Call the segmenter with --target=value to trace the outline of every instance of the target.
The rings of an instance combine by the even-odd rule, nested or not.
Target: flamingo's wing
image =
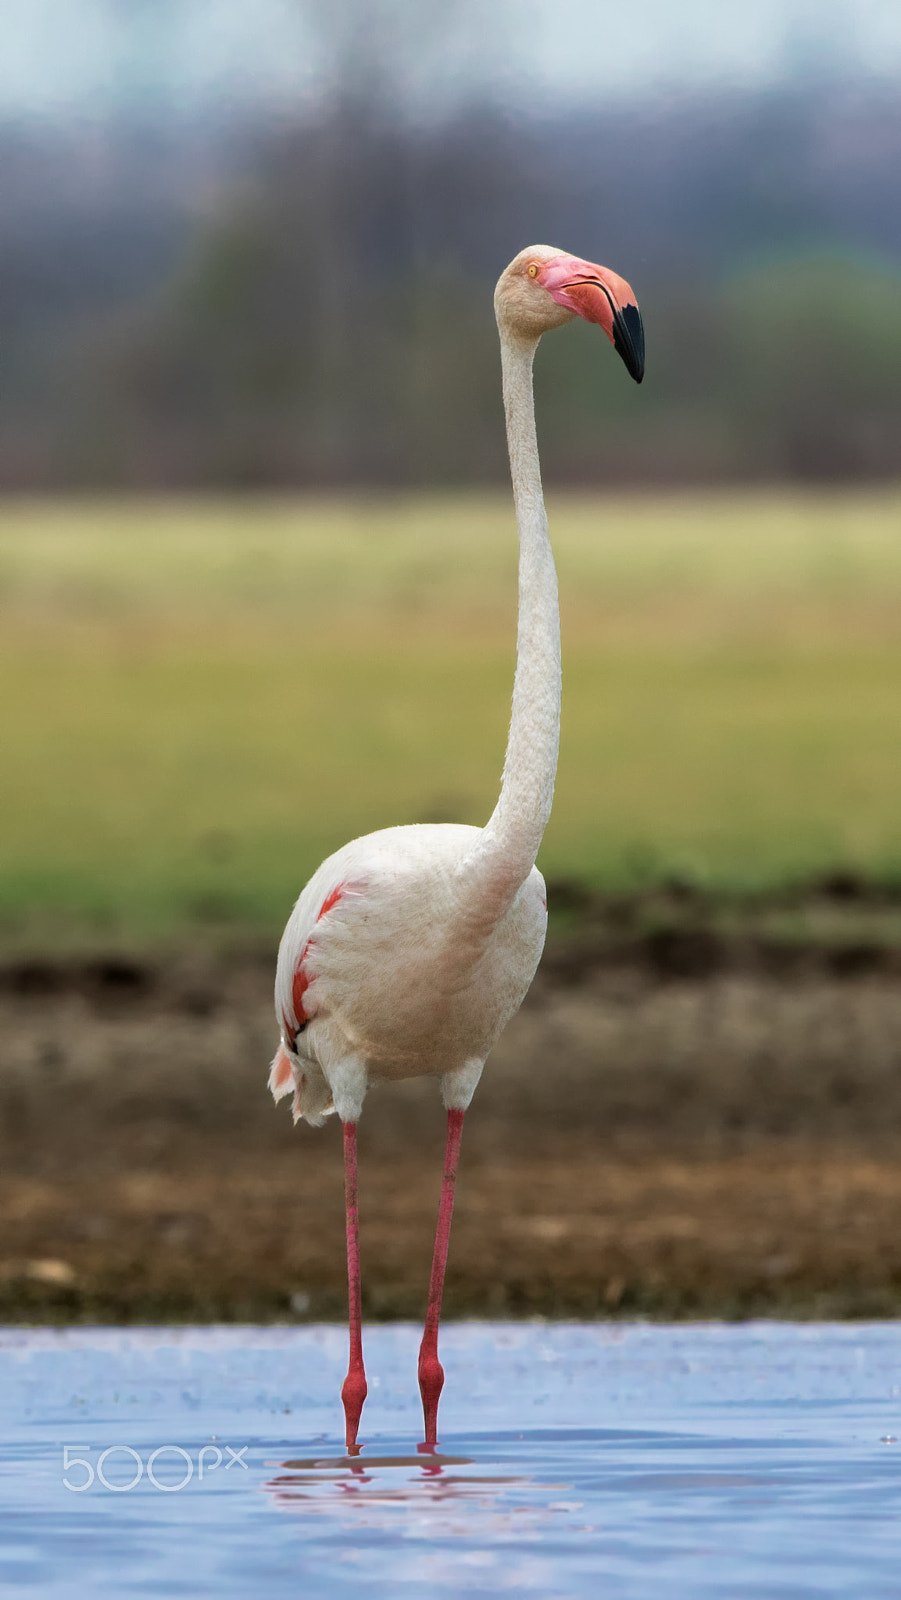
[[[284,1042],[290,1050],[296,1050],[298,1039],[321,1007],[324,998],[320,992],[318,998],[308,994],[311,985],[319,975],[323,945],[328,946],[336,921],[346,923],[352,902],[362,897],[366,885],[357,877],[353,882],[345,880],[324,887],[313,878],[299,900],[285,934],[280,952],[276,982],[276,1007]],[[277,1099],[290,1089],[290,1059],[286,1066],[276,1058],[270,1084]]]
[[[276,1007],[286,1060],[276,1055],[269,1084],[276,1096],[287,1093],[304,1060],[326,1070],[351,1053],[365,1059],[399,1059],[421,1053],[426,1039],[448,1031],[442,1021],[481,953],[482,943],[459,920],[456,869],[476,830],[452,825],[415,825],[380,832],[352,842],[325,862],[300,895],[281,942],[276,982]]]

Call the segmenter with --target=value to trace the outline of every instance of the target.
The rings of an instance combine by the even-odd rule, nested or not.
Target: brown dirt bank
[[[678,888],[629,902],[570,895],[568,929],[556,935],[528,1002],[497,1048],[467,1120],[446,1301],[450,1314],[877,1315],[901,1313],[901,913],[894,898],[839,881],[800,901],[717,908]],[[341,1316],[344,1293],[341,1157],[338,1128],[293,1130],[285,1107],[273,1108],[264,1087],[272,1047],[271,950],[217,955],[190,952],[155,960],[17,961],[0,970],[0,1319],[127,1320]],[[434,1084],[411,1084],[372,1093],[361,1127],[362,1248],[369,1316],[419,1316],[423,1304],[440,1175],[443,1118]]]

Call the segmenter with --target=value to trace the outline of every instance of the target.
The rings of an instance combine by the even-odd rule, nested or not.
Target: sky
[[[898,0],[755,0],[752,6],[734,6],[719,0],[617,0],[371,0],[4,0],[0,56],[0,114],[70,114],[163,97],[186,110],[218,98],[288,107],[314,95],[328,79],[329,46],[351,33],[362,17],[412,98],[424,101],[485,85],[512,96],[592,97],[646,90],[763,82],[792,70],[835,72],[853,68],[901,75],[901,5]]]

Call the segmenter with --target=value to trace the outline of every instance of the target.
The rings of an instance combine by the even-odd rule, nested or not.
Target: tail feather
[[[318,1070],[302,1072],[295,1068],[284,1045],[280,1044],[271,1065],[268,1086],[275,1100],[279,1101],[293,1091],[294,1096],[292,1108],[294,1123],[303,1118],[313,1126],[321,1126],[326,1116],[334,1110],[330,1088],[325,1078]]]
[[[280,1045],[271,1064],[268,1086],[276,1102],[286,1096],[294,1087],[294,1077],[292,1065],[284,1045]]]

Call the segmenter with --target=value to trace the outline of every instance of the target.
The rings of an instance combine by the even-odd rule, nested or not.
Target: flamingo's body
[[[534,863],[551,807],[559,735],[560,653],[556,581],[541,490],[531,386],[532,360],[541,334],[579,315],[602,326],[639,382],[643,371],[644,346],[640,315],[629,285],[608,270],[541,245],[520,253],[499,280],[495,301],[500,336],[509,450],[520,541],[518,652],[510,732],[500,799],[485,829],[428,824],[390,828],[351,842],[325,861],[302,891],[286,928],[279,952],[275,997],[282,1042],[271,1067],[270,1086],[276,1099],[294,1090],[294,1114],[316,1125],[333,1109],[344,1122],[351,1344],[350,1368],[343,1392],[349,1448],[353,1448],[366,1388],[362,1356],[356,1202],[356,1125],[369,1082],[429,1075],[439,1076],[448,1116],[448,1148],[426,1323],[419,1368],[428,1446],[434,1446],[443,1373],[437,1358],[437,1333],[462,1119],[476,1088],[486,1057],[528,990],[543,950],[547,916],[544,882]]]
[[[508,905],[487,909],[480,901],[477,871],[483,830],[465,826],[424,824],[387,829],[349,843],[322,864],[300,896],[282,939],[276,981],[276,1002],[286,1039],[273,1065],[272,1086],[276,1099],[294,1089],[294,1114],[318,1124],[332,1104],[344,1121],[357,1119],[367,1082],[439,1074],[447,1107],[466,1110],[486,1056],[527,993],[542,951],[547,917],[544,880],[534,865]],[[292,1037],[297,1068],[293,1065],[286,1044]]]

